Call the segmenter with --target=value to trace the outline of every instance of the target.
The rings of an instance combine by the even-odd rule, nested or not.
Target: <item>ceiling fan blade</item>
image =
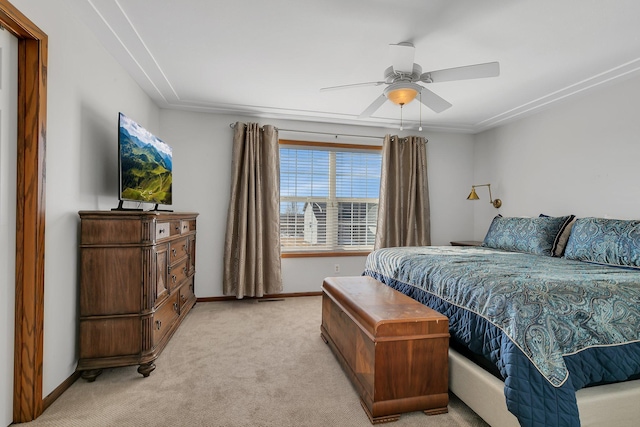
[[[439,113],[451,107],[453,105],[428,89],[423,87],[421,91],[420,98],[420,102],[435,112]]]
[[[373,103],[368,106],[358,117],[360,119],[369,117],[382,106],[387,99],[385,95],[383,94],[376,98],[373,102]]]
[[[389,52],[393,69],[397,73],[406,73],[411,74],[413,70],[414,57],[415,53],[415,48],[413,44],[408,42],[401,42],[403,43],[389,45]]]
[[[500,67],[498,62],[487,63],[458,67],[427,72],[421,75],[420,80],[427,83],[433,83],[449,81],[472,79],[492,77],[497,77],[500,73]]]
[[[320,91],[327,91],[345,89],[349,88],[362,87],[373,86],[377,86],[387,83],[384,81],[378,81],[374,82],[370,82],[351,84],[328,87],[321,88]]]

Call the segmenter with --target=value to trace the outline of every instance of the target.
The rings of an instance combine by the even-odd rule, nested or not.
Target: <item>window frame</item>
[[[305,147],[337,149],[359,151],[364,151],[368,150],[375,151],[382,151],[382,145],[339,143],[312,141],[307,141],[280,139],[279,146]],[[353,250],[343,250],[339,251],[333,250],[313,250],[281,252],[281,258],[327,257],[360,256],[366,256],[372,251],[368,249],[355,249]],[[373,200],[368,198],[352,198],[366,202]],[[331,180],[335,185],[335,170],[331,176]],[[289,198],[280,196],[280,203]]]

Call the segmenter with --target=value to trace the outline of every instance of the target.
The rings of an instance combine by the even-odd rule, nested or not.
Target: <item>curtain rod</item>
[[[315,131],[310,131],[290,129],[276,128],[278,131],[287,132],[304,133],[313,134],[328,135],[335,136],[336,139],[340,136],[347,137],[353,137],[373,139],[384,139],[384,136],[375,136],[365,135],[349,134],[335,133]],[[235,128],[235,123],[231,123],[229,128]]]

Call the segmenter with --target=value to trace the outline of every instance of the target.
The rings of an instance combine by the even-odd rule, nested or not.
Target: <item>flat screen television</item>
[[[119,157],[119,197],[120,201],[118,209],[122,209],[122,201],[129,201],[151,203],[155,204],[154,210],[158,210],[158,205],[172,205],[172,148],[140,125],[122,113],[119,113],[118,125],[119,129],[118,137]]]

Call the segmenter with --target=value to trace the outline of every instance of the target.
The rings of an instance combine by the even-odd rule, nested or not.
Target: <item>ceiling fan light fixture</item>
[[[387,98],[392,102],[397,105],[404,105],[409,103],[414,100],[420,91],[421,86],[414,83],[408,82],[397,82],[392,84],[385,90],[385,94]]]
[[[398,105],[403,105],[408,103],[414,100],[418,93],[415,89],[407,88],[402,88],[391,91],[387,94],[388,99],[394,103]]]

